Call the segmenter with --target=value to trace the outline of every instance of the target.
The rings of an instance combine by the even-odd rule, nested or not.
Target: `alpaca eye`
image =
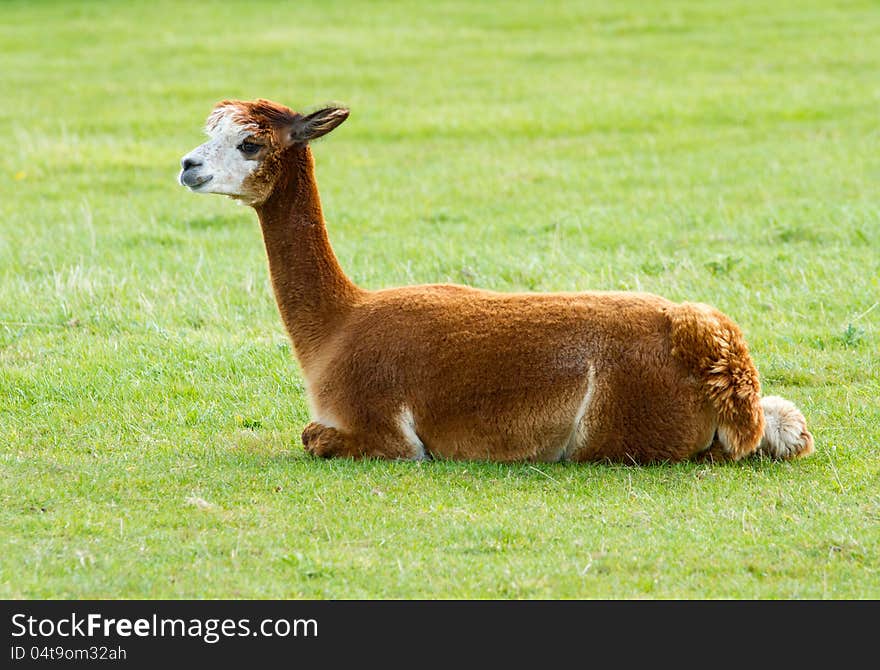
[[[246,155],[251,155],[256,154],[260,149],[262,145],[246,140],[237,145],[237,149]]]

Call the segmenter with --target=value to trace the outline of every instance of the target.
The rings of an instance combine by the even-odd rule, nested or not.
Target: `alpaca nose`
[[[202,162],[193,158],[185,157],[181,162],[183,170],[185,171],[195,167],[201,166]]]

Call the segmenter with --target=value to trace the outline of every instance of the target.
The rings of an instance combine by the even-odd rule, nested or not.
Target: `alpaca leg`
[[[709,448],[695,455],[693,460],[703,463],[721,463],[736,460],[730,452],[716,436]]]
[[[323,458],[339,457],[346,458],[372,458],[414,460],[419,460],[425,457],[424,451],[416,449],[402,437],[391,432],[376,431],[356,433],[337,429],[313,422],[306,426],[302,434],[302,440],[306,453]]]

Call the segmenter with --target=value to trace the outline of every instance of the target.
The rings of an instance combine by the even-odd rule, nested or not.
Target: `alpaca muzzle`
[[[196,169],[190,168],[181,171],[179,179],[181,184],[190,188],[191,189],[195,189],[207,183],[213,179],[213,175],[199,175]]]

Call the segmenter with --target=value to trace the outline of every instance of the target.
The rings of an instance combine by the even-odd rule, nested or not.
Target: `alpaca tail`
[[[756,453],[779,459],[790,459],[813,453],[813,437],[807,429],[803,414],[790,402],[777,396],[761,397],[759,377],[739,327],[725,315],[710,306],[696,303],[683,303],[667,310],[671,325],[672,351],[699,380],[718,417],[717,439],[726,455],[734,460]]]
[[[765,422],[764,434],[758,449],[759,453],[773,458],[787,460],[812,454],[814,450],[814,444],[813,437],[807,428],[805,418],[799,409],[791,402],[778,396],[768,396],[761,399]]]

